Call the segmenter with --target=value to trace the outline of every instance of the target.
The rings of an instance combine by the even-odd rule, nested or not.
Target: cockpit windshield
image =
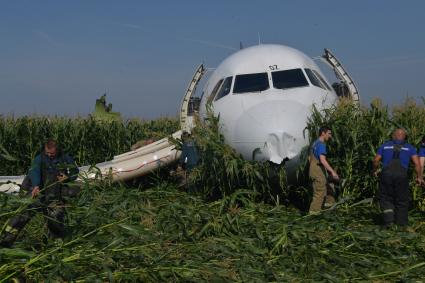
[[[236,94],[246,93],[251,92],[258,92],[266,90],[269,88],[269,84],[268,75],[266,72],[262,73],[246,74],[240,75],[236,75],[235,77],[235,81],[233,89],[233,93]]]
[[[214,100],[215,101],[216,101],[225,96],[229,94],[231,89],[231,86],[233,77],[227,77],[222,84],[219,91],[218,92]]]
[[[305,69],[305,71],[310,80],[311,83],[315,86],[322,88],[326,90],[331,90],[330,86],[327,83],[323,78],[317,71],[309,69]]]
[[[313,71],[320,80],[321,81],[323,85],[325,85],[328,90],[332,90],[331,88],[321,75],[315,70],[313,70]]]
[[[216,95],[218,90],[222,84],[223,80],[224,79],[222,79],[218,81],[215,86],[213,90],[207,100],[207,104],[211,103],[214,99]]]
[[[306,67],[305,71],[310,80],[310,81],[313,85],[318,87],[321,88],[326,89],[325,85],[323,85],[319,78],[316,75],[311,69],[307,69]]]
[[[301,69],[297,69],[285,70],[281,71],[271,72],[272,76],[274,88],[279,89],[284,89],[291,88],[308,86],[309,84],[304,74]]]

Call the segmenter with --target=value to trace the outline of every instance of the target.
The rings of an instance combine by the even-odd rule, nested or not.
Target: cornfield
[[[379,210],[372,198],[376,195],[377,181],[370,173],[372,159],[378,146],[388,138],[395,127],[402,126],[408,130],[410,143],[416,145],[425,132],[425,108],[411,101],[391,110],[376,101],[369,107],[357,107],[345,102],[324,112],[314,111],[306,130],[312,142],[320,125],[327,124],[332,127],[334,138],[328,147],[328,158],[343,179],[338,204],[318,215],[307,215],[303,211],[310,199],[308,180],[305,176],[306,158],[300,168],[298,185],[287,185],[284,170],[270,164],[260,164],[243,160],[234,150],[225,145],[219,131],[219,119],[210,116],[207,126],[199,127],[193,132],[203,161],[190,175],[188,185],[182,188],[175,176],[170,176],[166,169],[150,174],[149,181],[137,184],[111,184],[107,181],[83,182],[81,195],[67,201],[67,220],[68,234],[64,240],[53,240],[48,238],[42,215],[37,215],[25,228],[12,249],[0,249],[0,282],[16,281],[131,282],[317,282],[365,281],[372,282],[421,282],[425,276],[425,233],[423,189],[412,184],[412,209],[409,215],[410,229],[406,230],[393,227],[387,231],[379,228]],[[37,152],[45,133],[36,126],[47,122],[40,122],[30,127],[22,121],[20,126],[6,126],[19,119],[8,118],[2,121],[2,156],[7,157],[13,169],[2,169],[9,174],[25,171],[27,165],[16,161],[18,154]],[[7,220],[32,200],[24,197],[0,194],[0,224],[3,232]],[[70,139],[65,148],[74,155],[80,164],[91,164],[108,159],[92,147],[72,147],[73,141],[79,142],[81,137],[63,136]],[[113,132],[115,124],[102,124],[103,129],[96,132],[97,148],[104,141],[116,146],[120,137]],[[12,129],[30,129],[37,140],[31,147],[23,136],[10,147]],[[155,136],[149,131],[149,135],[135,137],[133,142],[123,139],[118,151],[108,156],[126,151],[135,140]],[[178,124],[172,121],[169,128],[158,126],[155,131],[170,134]],[[61,140],[62,136],[56,135],[67,130],[47,132]],[[78,159],[78,150],[85,151],[84,158]],[[121,127],[120,135],[131,136]],[[57,128],[52,123],[46,129]],[[27,136],[28,130],[20,130]],[[19,147],[21,152],[12,150]]]
[[[378,100],[373,101],[369,107],[359,107],[347,102],[340,103],[336,108],[329,109],[322,113],[314,111],[307,129],[311,133],[316,133],[310,136],[312,141],[316,138],[319,126],[325,124],[332,128],[333,138],[328,148],[330,161],[345,181],[340,196],[354,200],[375,196],[378,185],[378,180],[372,176],[372,160],[378,148],[384,141],[392,139],[392,132],[399,127],[405,128],[408,133],[408,142],[417,147],[419,146],[422,138],[425,134],[425,107],[408,98],[404,104],[396,107],[391,111]],[[425,210],[425,192],[423,188],[415,184],[412,179],[410,186],[412,191],[412,206],[423,211]]]
[[[0,116],[0,156],[2,163],[0,170],[0,175],[18,175],[25,174],[30,165],[31,161],[40,150],[47,138],[53,138],[60,142],[62,148],[74,157],[78,165],[91,165],[111,159],[115,155],[128,151],[133,144],[140,140],[151,139],[157,140],[176,131],[179,126],[177,118],[164,118],[148,121],[133,119],[125,121],[104,121],[91,117],[83,118],[55,117],[27,116],[16,118],[12,116]]]

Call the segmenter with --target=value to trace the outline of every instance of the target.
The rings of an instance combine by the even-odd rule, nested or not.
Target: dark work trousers
[[[64,237],[64,219],[65,215],[64,202],[60,199],[53,199],[46,196],[42,195],[27,207],[21,214],[16,216],[9,220],[8,226],[6,230],[11,229],[16,236],[25,226],[37,212],[41,212],[44,216],[47,221],[47,225],[50,233],[52,237]]]
[[[65,227],[64,223],[65,215],[64,196],[75,196],[79,190],[77,187],[70,187],[66,184],[57,183],[48,187],[45,191],[42,191],[38,197],[29,205],[25,209],[22,213],[10,219],[5,229],[9,236],[4,241],[10,242],[5,244],[11,244],[15,241],[17,236],[20,232],[36,213],[43,213],[44,217],[47,221],[47,224],[50,236],[54,238],[63,238],[65,235]]]
[[[407,172],[408,171],[394,170],[385,167],[381,175],[380,184],[379,203],[383,213],[383,217],[384,225],[388,225],[395,223],[402,226],[406,226],[408,222],[409,188]]]

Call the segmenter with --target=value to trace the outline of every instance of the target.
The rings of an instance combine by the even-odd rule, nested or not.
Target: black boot
[[[12,246],[16,239],[16,235],[12,233],[4,231],[1,238],[0,243],[0,247],[6,248],[10,248]]]

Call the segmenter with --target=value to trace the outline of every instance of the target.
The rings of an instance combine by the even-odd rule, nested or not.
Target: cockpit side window
[[[316,70],[312,70],[316,76],[320,79],[321,83],[329,90],[333,90],[331,88],[321,75]]]
[[[301,69],[296,69],[287,70],[272,72],[272,77],[274,88],[279,89],[286,89],[291,88],[308,86],[309,85],[307,80],[304,74]]]
[[[214,100],[215,101],[216,101],[225,96],[229,94],[230,93],[233,77],[227,77],[222,84],[219,91],[218,92]]]
[[[238,94],[252,92],[258,92],[263,91],[269,89],[269,83],[268,74],[266,72],[262,73],[246,74],[240,75],[236,75],[234,84],[233,91],[234,94]]]
[[[207,104],[211,103],[214,99],[216,95],[218,90],[222,84],[223,80],[224,79],[222,79],[218,81],[210,95],[207,100]]]
[[[318,87],[321,88],[326,89],[326,88],[321,82],[317,76],[313,73],[311,69],[307,69],[306,67],[305,71],[307,75],[310,80],[310,81],[313,85]]]

